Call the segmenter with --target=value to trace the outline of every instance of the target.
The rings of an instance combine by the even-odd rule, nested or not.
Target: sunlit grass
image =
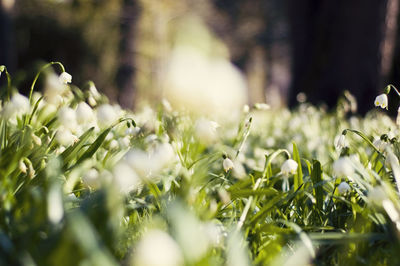
[[[153,110],[149,107],[134,113],[111,104],[90,82],[82,91],[74,86],[61,63],[50,63],[37,74],[46,76],[43,93],[35,91],[36,78],[29,98],[18,94],[4,66],[0,70],[10,80],[1,95],[0,140],[0,265],[281,265],[285,264],[394,265],[399,263],[397,253],[399,247],[400,207],[398,184],[400,177],[398,127],[389,117],[374,109],[364,119],[351,113],[353,102],[347,93],[340,101],[336,110],[330,112],[304,103],[294,110],[272,110],[262,105],[244,107],[242,113],[233,121],[227,118],[214,121],[212,117],[177,110],[166,101]],[[51,68],[52,64],[60,66],[60,77]]]

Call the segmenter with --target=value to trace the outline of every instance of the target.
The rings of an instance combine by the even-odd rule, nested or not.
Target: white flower
[[[388,98],[386,94],[381,94],[377,96],[374,102],[375,106],[378,106],[382,108],[386,108],[387,110],[388,102]]]
[[[347,139],[346,141],[345,135],[341,134],[341,135],[335,138],[335,148],[338,150],[340,150],[345,147],[348,146]]]
[[[169,143],[164,143],[158,145],[153,151],[149,152],[144,151],[139,149],[133,149],[126,154],[126,159],[131,166],[138,174],[142,178],[150,181],[157,182],[158,180],[156,175],[162,171],[165,167],[172,163],[175,159],[176,155],[172,147]]]
[[[6,103],[6,104],[3,110],[2,109],[3,114],[6,118],[10,118],[16,116],[28,113],[30,109],[30,105],[29,100],[28,98],[18,93],[17,93],[12,96],[10,101]]]
[[[170,58],[166,73],[165,91],[167,100],[171,103],[173,109],[187,110],[200,115],[209,115],[218,118],[222,121],[229,119],[235,119],[240,115],[242,107],[247,99],[247,86],[244,78],[241,72],[225,58],[221,58],[216,56],[210,56],[188,45],[177,45]]]
[[[72,109],[68,107],[62,107],[58,112],[58,118],[62,126],[68,129],[73,132],[76,130],[77,126],[77,119],[76,112]]]
[[[59,79],[61,83],[66,84],[71,83],[72,81],[72,77],[69,73],[65,72],[64,72],[60,74]]]
[[[223,161],[223,167],[225,171],[226,172],[227,172],[232,169],[234,168],[234,164],[233,163],[230,159],[226,157]]]
[[[373,203],[377,205],[383,204],[381,203],[389,198],[388,197],[387,194],[382,186],[375,186],[368,194],[368,199]]]
[[[180,248],[173,238],[172,238],[166,233],[157,229],[153,229],[146,233],[137,246],[133,255],[132,260],[134,266],[176,266],[183,265],[183,256]]]
[[[115,110],[112,105],[107,104],[103,104],[96,109],[97,113],[97,118],[100,125],[106,127],[111,126],[118,118],[118,116]]]
[[[62,94],[64,94],[67,88],[65,84],[62,83],[57,75],[53,73],[46,75],[45,92],[44,91],[45,100],[49,103],[50,103],[54,105],[58,105],[63,101]]]
[[[384,151],[388,144],[384,141],[379,138],[377,138],[373,141],[373,145],[381,152]]]
[[[128,193],[140,187],[140,183],[141,183],[139,178],[135,172],[126,162],[122,161],[121,161],[114,167],[113,172],[113,177],[114,182],[120,191],[124,193]]]
[[[398,113],[396,119],[396,123],[399,127],[400,125],[400,106],[398,109]]]
[[[27,167],[25,163],[24,164],[23,160],[20,160],[19,163],[19,169],[22,173],[26,174],[27,172]]]
[[[207,144],[214,142],[217,138],[218,137],[217,133],[217,129],[219,126],[219,124],[213,121],[205,119],[206,118],[201,118],[196,121],[195,126],[195,133],[198,138],[202,143]]]
[[[254,106],[257,110],[268,110],[270,109],[270,105],[269,105],[265,103],[255,103]]]
[[[343,194],[349,191],[350,191],[351,188],[350,187],[347,182],[341,182],[337,188],[340,194]]]
[[[48,217],[51,222],[55,224],[59,223],[62,219],[64,215],[64,210],[62,196],[62,189],[57,185],[53,185],[50,189],[50,190],[47,196],[47,207]]]
[[[92,188],[95,189],[99,188],[101,185],[101,180],[100,180],[98,171],[95,169],[93,168],[87,171],[86,171],[82,178],[83,183],[87,186]]]
[[[296,173],[298,167],[298,163],[290,158],[283,163],[281,167],[281,171],[283,175],[288,176]]]
[[[79,124],[83,124],[88,123],[94,120],[94,114],[92,109],[89,105],[84,102],[82,102],[78,104],[76,111],[76,115],[77,121]]]
[[[57,132],[56,135],[56,139],[60,145],[61,144],[63,146],[69,146],[71,145],[79,139],[74,135],[72,134],[70,130],[66,129],[65,129],[61,127]]]
[[[33,141],[37,146],[41,146],[42,144],[41,138],[40,138],[33,133],[31,135]]]
[[[245,104],[243,107],[242,111],[244,111],[242,112],[246,114],[249,113],[250,109],[249,105]]]
[[[97,89],[93,83],[91,83],[89,89],[89,91],[91,95],[94,99],[93,100],[101,98],[101,94],[99,93]]]
[[[333,163],[333,171],[336,176],[349,176],[353,174],[354,173],[354,169],[353,168],[349,161],[349,158],[347,157],[341,157]]]

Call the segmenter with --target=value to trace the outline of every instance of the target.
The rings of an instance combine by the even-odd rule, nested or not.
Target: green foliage
[[[65,84],[59,84],[41,94],[34,92],[29,99],[18,94],[2,94],[0,121],[0,265],[149,265],[152,259],[175,265],[251,265],[280,265],[293,262],[321,265],[395,265],[399,263],[397,253],[399,247],[400,203],[396,184],[399,150],[397,126],[386,116],[372,110],[364,119],[353,116],[344,120],[344,110],[339,109],[332,113],[304,104],[297,110],[251,110],[234,123],[221,123],[221,127],[199,131],[199,119],[161,106],[157,112],[147,109],[133,113],[108,104],[104,96],[99,96],[94,87],[83,91]],[[282,164],[290,157],[298,164],[296,170],[288,176],[282,173]],[[344,129],[348,148],[333,145]],[[50,103],[52,90],[58,91],[62,101]],[[233,169],[224,169],[223,158],[230,158],[234,165]],[[288,191],[281,188],[286,179],[289,184]],[[49,79],[54,73],[43,73]]]

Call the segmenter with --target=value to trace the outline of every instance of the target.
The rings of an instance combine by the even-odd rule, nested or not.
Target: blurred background
[[[233,72],[224,62],[216,67],[214,57],[228,61],[245,76],[246,90],[245,103],[267,102],[272,107],[293,106],[304,101],[334,107],[345,89],[349,91],[358,99],[358,112],[363,113],[373,108],[373,99],[388,84],[399,85],[400,67],[399,0],[234,0],[0,0],[0,64],[6,65],[14,79],[14,85],[25,92],[42,62],[61,61],[73,77],[73,83],[80,87],[89,79],[95,82],[97,88],[124,107],[133,108],[145,103],[156,103],[164,97],[166,87],[178,68],[180,76],[192,77],[190,63],[183,64],[179,63],[188,50],[181,47],[194,47],[197,52],[189,56],[197,68],[201,61],[206,68],[217,69],[220,74],[213,76],[206,71],[196,79],[217,79],[222,76],[229,81]],[[206,64],[198,58],[200,54],[210,59]],[[188,82],[172,78],[174,84]],[[213,88],[226,83],[221,79]],[[390,104],[397,107],[399,103],[393,100]]]

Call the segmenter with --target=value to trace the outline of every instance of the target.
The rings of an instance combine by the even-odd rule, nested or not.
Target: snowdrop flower
[[[269,110],[270,108],[270,106],[268,104],[264,103],[255,103],[254,106],[257,110],[262,110],[266,111],[264,110]]]
[[[96,109],[97,113],[97,118],[100,125],[106,127],[110,126],[118,119],[118,115],[113,107],[109,104],[103,104]]]
[[[80,102],[82,103],[79,103],[76,110],[76,114],[77,122],[80,124],[84,124],[92,122],[94,119],[94,114],[92,109],[89,105],[84,102]]]
[[[354,172],[354,170],[350,162],[348,157],[341,157],[333,163],[333,173],[337,176],[349,176],[353,174]]]
[[[396,119],[396,123],[399,127],[400,125],[400,106],[398,109],[398,113]]]
[[[147,152],[139,149],[133,149],[126,154],[126,160],[139,176],[144,179],[150,181],[155,182],[159,181],[157,176],[163,169],[174,161],[176,157],[176,155],[172,147],[169,143],[163,143],[156,146],[151,152]]]
[[[61,83],[66,84],[71,83],[72,81],[72,77],[69,73],[65,72],[64,72],[60,74],[59,79]]]
[[[41,138],[40,138],[33,133],[31,135],[33,141],[37,146],[41,146],[42,144]]]
[[[12,117],[28,113],[30,109],[30,106],[28,98],[18,93],[17,93],[12,96],[10,101],[6,103],[5,107],[2,111],[4,117],[8,118],[12,118]]]
[[[19,163],[19,169],[22,173],[26,174],[27,172],[27,167],[25,163],[24,164],[23,160],[20,160]]]
[[[198,138],[202,143],[207,144],[214,142],[217,138],[218,137],[217,133],[217,129],[219,126],[219,124],[213,121],[205,119],[206,118],[201,118],[196,121],[195,126],[195,133]]]
[[[57,75],[53,73],[46,75],[45,89],[44,94],[44,96],[46,101],[51,104],[55,105],[59,105],[63,100],[62,96],[60,95],[64,94],[67,88],[65,84],[62,83]]]
[[[135,171],[130,167],[130,165],[123,160],[124,161],[121,161],[114,167],[113,172],[113,179],[115,184],[120,191],[124,193],[128,193],[140,187],[141,183],[141,182]]]
[[[351,189],[347,182],[341,182],[337,188],[340,194],[348,193],[347,192]]]
[[[48,217],[50,221],[54,224],[55,224],[59,223],[62,219],[64,215],[64,210],[62,196],[62,189],[57,185],[53,185],[50,189],[50,190],[47,196],[47,205]]]
[[[374,187],[368,194],[368,199],[373,203],[377,205],[383,204],[381,203],[389,198],[388,197],[387,194],[382,186],[376,186],[378,187]]]
[[[64,128],[60,128],[57,132],[56,134],[56,138],[57,142],[63,146],[69,146],[71,145],[79,139],[74,135],[72,134],[70,130]]]
[[[297,170],[298,166],[297,162],[291,159],[288,159],[283,163],[281,167],[281,171],[283,175],[288,176],[292,174],[295,174]]]
[[[73,132],[76,130],[77,126],[77,119],[76,112],[72,109],[68,107],[62,107],[58,112],[58,118],[60,122],[63,127],[68,129]]]
[[[373,145],[381,152],[385,150],[385,149],[388,145],[387,143],[379,138],[377,138],[373,141]]]
[[[223,160],[223,167],[225,172],[227,172],[235,167],[234,166],[234,165],[232,161],[227,157]]]
[[[109,149],[112,150],[117,150],[119,148],[119,144],[117,140],[114,139],[113,141],[112,139],[109,145]]]
[[[381,94],[377,96],[374,102],[375,106],[378,106],[384,109],[386,108],[387,110],[388,102],[388,98],[386,94]]]
[[[100,187],[101,185],[101,180],[100,180],[98,171],[95,169],[93,168],[87,171],[86,171],[82,178],[83,183],[87,186],[93,189],[96,189]]]
[[[128,135],[133,136],[139,133],[140,131],[140,127],[136,127],[138,126],[134,127],[130,127],[125,130],[125,134]]]
[[[335,138],[335,148],[338,150],[340,150],[345,147],[348,146],[348,143],[344,134],[341,134],[341,135]]]
[[[187,110],[199,115],[209,115],[225,121],[229,118],[235,119],[240,115],[242,107],[246,101],[247,97],[247,86],[244,78],[241,72],[227,59],[214,56],[210,56],[189,45],[178,45],[172,53],[167,67],[165,87],[166,98],[171,104],[174,109]]]
[[[183,255],[179,246],[169,235],[163,231],[156,229],[152,229],[151,231],[147,232],[137,246],[132,260],[134,266],[176,266],[183,265],[184,260]]]

